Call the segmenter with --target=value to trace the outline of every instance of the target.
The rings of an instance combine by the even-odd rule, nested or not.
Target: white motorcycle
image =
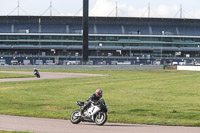
[[[40,78],[40,75],[38,71],[34,71],[34,75],[38,78]]]
[[[73,124],[77,124],[81,122],[81,121],[84,122],[95,122],[97,126],[98,125],[103,125],[107,120],[107,107],[105,103],[104,99],[100,99],[97,103],[92,102],[90,107],[84,110],[83,115],[81,115],[81,110],[77,110],[73,111],[71,115],[71,119],[70,119]],[[84,102],[77,101],[76,104],[82,108],[83,108],[84,104]]]

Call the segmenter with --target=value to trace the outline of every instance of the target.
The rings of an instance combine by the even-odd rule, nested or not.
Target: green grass
[[[78,107],[75,103],[76,100],[84,101],[99,88],[103,90],[103,98],[105,99],[108,106],[108,121],[111,122],[132,123],[143,124],[170,125],[195,126],[200,127],[200,72],[174,71],[166,71],[156,70],[152,71],[118,70],[50,70],[54,72],[79,72],[86,73],[107,74],[110,76],[101,77],[73,78],[42,80],[32,81],[0,83],[0,114],[17,115],[25,116],[42,117],[62,119],[69,119],[72,111]]]
[[[20,74],[6,73],[0,73],[0,79],[7,78],[21,78],[34,77],[33,75]]]

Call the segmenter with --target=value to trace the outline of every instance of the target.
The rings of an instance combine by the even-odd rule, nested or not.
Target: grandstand
[[[200,60],[200,19],[188,19],[166,18],[152,18],[108,17],[89,17],[89,59],[90,64],[117,64],[117,62],[131,64],[171,64],[174,62],[190,64],[194,64]],[[68,16],[0,16],[0,64],[66,64],[72,61],[82,62],[82,17]]]

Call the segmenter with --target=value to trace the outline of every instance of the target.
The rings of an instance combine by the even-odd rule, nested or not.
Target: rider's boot
[[[83,106],[83,107],[80,111],[81,116],[83,116],[84,111],[87,107],[88,106]]]
[[[80,115],[83,116],[84,109],[83,111],[81,108],[80,113]]]

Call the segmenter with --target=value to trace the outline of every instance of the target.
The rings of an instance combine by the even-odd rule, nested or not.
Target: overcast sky
[[[116,16],[116,4],[118,8],[117,13],[118,16],[129,17],[148,17],[148,5],[150,2],[150,17],[161,17],[165,18],[168,17],[172,18],[176,18],[180,17],[180,8],[182,4],[183,15],[182,13],[182,18],[200,18],[200,0],[89,0],[89,10],[90,16]],[[20,6],[19,15],[50,15],[50,10],[46,10],[50,7],[50,2],[52,1],[52,7],[53,5],[52,13],[53,15],[68,16],[78,16],[82,15],[82,8],[83,0],[23,0],[19,0]],[[0,0],[0,15],[17,15],[18,11],[16,7],[18,6],[18,0]]]

